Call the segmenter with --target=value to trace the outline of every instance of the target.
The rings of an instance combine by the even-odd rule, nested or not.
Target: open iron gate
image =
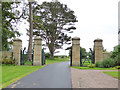
[[[20,65],[33,65],[33,50],[32,52],[28,54],[26,50],[25,52],[26,48],[25,47],[22,51],[21,49],[21,54]]]

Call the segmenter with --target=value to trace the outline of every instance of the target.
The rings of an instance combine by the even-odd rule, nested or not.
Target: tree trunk
[[[54,53],[52,52],[50,52],[50,59],[54,59]]]
[[[54,47],[52,46],[53,47],[49,46],[48,46],[50,53],[50,59],[54,59]]]
[[[30,21],[29,34],[29,39],[28,50],[28,54],[30,54],[32,53],[32,43],[33,31],[33,17],[32,6],[32,2],[29,2],[29,17]],[[29,56],[30,60],[32,58],[31,55],[29,55],[30,57]]]

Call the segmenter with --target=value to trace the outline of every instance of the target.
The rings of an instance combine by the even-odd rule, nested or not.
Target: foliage
[[[115,60],[115,65],[120,65],[120,45],[118,45],[114,47],[114,51],[112,52],[111,57],[112,58]]]
[[[95,64],[90,63],[92,64],[88,65],[89,68],[95,68],[96,67]]]
[[[114,68],[116,69],[120,69],[120,66],[115,66]]]
[[[96,66],[100,67],[101,68],[108,68],[116,66],[115,65],[115,60],[111,58],[107,58],[102,61],[100,62],[97,62]]]
[[[12,39],[16,37],[16,36],[20,36],[20,34],[17,30],[16,28],[15,30],[15,25],[16,27],[17,23],[20,19],[21,17],[22,19],[23,13],[21,14],[19,10],[17,9],[20,4],[19,2],[2,2],[2,34],[1,32],[2,36],[1,34],[2,38],[2,50],[4,51],[5,50],[9,50],[10,49],[10,45],[12,45],[12,41],[9,41],[9,39]]]
[[[95,70],[118,70],[114,68],[101,68],[97,67],[93,68],[85,67],[76,66],[72,66],[70,67],[78,69],[82,69]]]
[[[54,56],[54,58],[59,58],[61,56]]]
[[[2,58],[2,64],[7,64],[5,65],[11,64],[15,64],[15,60],[6,58]]]
[[[58,63],[61,62],[68,61],[70,59],[66,58],[56,58],[52,59],[46,59],[46,64]]]
[[[102,68],[103,67],[100,61],[97,61],[95,65],[96,65],[96,67]]]
[[[50,53],[51,58],[55,57],[54,56],[54,53],[56,49],[60,49],[65,44],[70,44],[69,40],[70,41],[71,41],[71,37],[66,34],[66,32],[72,33],[73,31],[70,30],[75,30],[76,28],[74,27],[74,23],[77,22],[76,17],[74,14],[74,11],[70,10],[67,6],[68,5],[61,4],[61,3],[57,1],[53,1],[51,2],[44,2],[40,5],[35,3],[33,13],[34,14],[33,17],[33,30],[34,28],[33,34],[37,36],[41,36],[42,39],[46,42],[46,46],[48,46]],[[41,21],[42,19],[42,23]],[[41,27],[42,26],[44,27]]]
[[[87,56],[86,49],[81,47],[80,46],[80,50],[82,53],[82,58],[86,58]]]
[[[45,58],[50,58],[50,53],[45,53]]]

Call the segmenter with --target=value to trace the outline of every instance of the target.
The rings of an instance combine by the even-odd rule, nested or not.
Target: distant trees
[[[70,44],[69,40],[70,41],[71,41],[71,37],[66,34],[66,32],[72,33],[74,31],[71,31],[77,29],[74,27],[74,23],[77,22],[76,17],[74,14],[74,11],[73,11],[66,6],[68,5],[61,4],[61,3],[57,1],[53,1],[51,2],[44,2],[40,5],[36,4],[35,6],[34,4],[34,8],[33,13],[34,13],[33,18],[33,35],[39,36],[46,42],[46,46],[48,46],[50,53],[50,57],[53,58],[54,58],[54,53],[56,49],[58,49],[62,48],[63,44]]]

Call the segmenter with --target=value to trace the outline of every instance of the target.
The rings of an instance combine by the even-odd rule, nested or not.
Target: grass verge
[[[69,58],[56,58],[54,59],[46,59],[46,64],[58,63],[59,62],[69,61]]]
[[[2,68],[2,88],[6,87],[7,86],[20,79],[35,71],[45,66],[19,66],[7,65],[3,65]]]
[[[120,71],[105,71],[103,72],[115,78],[120,79]]]
[[[72,66],[70,67],[78,69],[82,69],[95,70],[118,70],[114,68],[99,68],[95,67],[95,68],[83,67],[76,66]]]

